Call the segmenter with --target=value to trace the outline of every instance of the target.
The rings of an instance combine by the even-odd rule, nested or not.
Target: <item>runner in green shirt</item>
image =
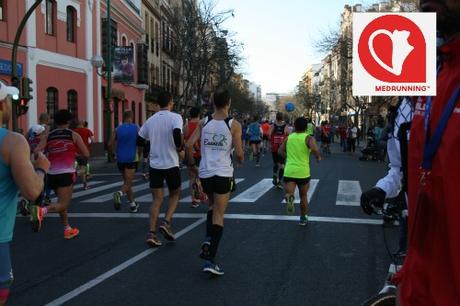
[[[308,201],[307,196],[310,180],[310,153],[314,154],[318,162],[322,159],[314,138],[306,132],[308,123],[307,119],[301,117],[301,118],[296,119],[294,124],[295,130],[282,145],[279,150],[279,154],[286,156],[286,164],[284,174],[284,178],[287,207],[287,213],[291,216],[294,212],[294,194],[296,186],[298,187],[301,201],[300,205],[301,209],[300,214],[300,226],[306,226],[308,221]]]

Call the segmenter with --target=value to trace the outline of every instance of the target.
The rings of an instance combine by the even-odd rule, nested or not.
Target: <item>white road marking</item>
[[[272,180],[273,179],[263,179],[259,182],[230,200],[230,202],[235,203],[253,203],[255,202],[268,191],[273,187]]]
[[[308,189],[307,197],[309,204],[319,182],[319,179],[311,179],[310,184],[309,191]],[[300,197],[298,188],[296,188],[295,193],[295,201],[294,203],[300,204]],[[287,202],[284,200],[281,202],[284,204]]]
[[[74,218],[88,218],[129,219],[142,219],[149,218],[149,213],[68,213],[69,217]],[[309,216],[308,220],[313,222],[334,223],[352,224],[375,225],[382,225],[384,221],[375,219],[348,218],[317,216]],[[280,221],[298,221],[300,217],[296,216],[276,215],[242,214],[226,214],[224,219],[233,220],[245,220]],[[183,219],[198,219],[205,218],[207,214],[201,213],[176,213],[172,218]],[[45,217],[59,218],[59,214],[49,214]],[[164,213],[159,216],[164,218]],[[23,218],[22,216],[18,216],[19,218]]]
[[[360,206],[360,197],[362,193],[361,187],[359,181],[339,180],[337,196],[336,205],[347,206]]]
[[[182,202],[187,203],[191,203],[192,199],[191,200],[191,196],[192,195],[188,196],[184,198],[183,197],[180,201],[182,204]],[[237,178],[236,180],[235,178],[236,184],[237,184],[245,180],[246,179],[241,178]]]
[[[108,193],[110,194],[105,194],[97,197],[82,201],[82,202],[87,203],[103,203],[113,199],[113,193]],[[150,193],[149,183],[145,183],[135,186],[133,186],[132,189],[134,193],[137,192],[142,191],[147,189],[149,192],[148,194],[150,195]]]
[[[77,288],[58,298],[47,304],[44,306],[56,306],[61,305],[71,300],[80,295],[86,291],[96,286],[109,278],[122,271],[146,257],[160,249],[157,248],[155,249],[148,249],[131,258],[127,260],[121,264],[102,274],[93,279]],[[206,218],[201,218],[185,228],[180,231],[176,234],[176,239],[180,237],[189,232],[200,225],[206,221]]]
[[[135,199],[137,203],[151,203],[152,201],[152,195],[150,190],[149,188],[149,193],[144,195],[140,197]],[[189,180],[188,180],[181,183],[181,191],[185,190],[189,188]],[[164,197],[166,197],[169,195],[169,191],[168,188],[164,188]]]

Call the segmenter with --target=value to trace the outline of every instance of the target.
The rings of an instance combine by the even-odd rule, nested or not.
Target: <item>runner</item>
[[[201,201],[206,199],[204,199],[200,180],[196,175],[195,171],[189,167],[188,166],[188,172],[192,199],[191,208],[198,208]],[[200,120],[201,110],[196,107],[192,107],[190,111],[190,119],[184,128],[185,142],[189,139],[199,124]],[[193,147],[193,156],[195,165],[199,165],[201,157],[200,144],[198,140]]]
[[[285,189],[286,194],[285,197],[287,205],[287,212],[290,216],[295,213],[294,203],[295,198],[294,194],[296,186],[298,188],[300,196],[300,225],[305,227],[308,223],[308,201],[307,196],[310,180],[310,153],[314,154],[318,162],[322,159],[314,138],[306,133],[308,121],[304,118],[297,118],[294,123],[295,130],[286,140],[279,149],[279,153],[283,156],[287,156],[285,171],[284,175]]]
[[[89,176],[89,159],[83,156],[81,152],[77,152],[76,162],[77,166],[77,172],[81,177],[83,185],[85,190],[89,189],[89,186],[87,184],[87,180]],[[77,121],[77,127],[73,130],[80,135],[84,143],[87,148],[88,152],[90,152],[90,143],[94,142],[93,132],[84,126],[85,123],[81,120]]]
[[[327,120],[321,124],[321,146],[323,150],[323,153],[329,155],[330,153],[331,133],[331,126]]]
[[[247,149],[248,145],[249,137],[247,133],[248,128],[248,124],[246,119],[243,120],[242,129],[242,144],[244,152],[245,152],[249,151]]]
[[[270,132],[271,126],[268,120],[265,120],[265,121],[261,126],[263,134],[263,143],[262,148],[263,146],[263,151],[265,154],[268,150],[268,146],[270,138]]]
[[[138,137],[138,140],[140,140],[140,144],[139,142],[138,145],[142,144],[143,150],[142,173],[143,179],[145,180],[149,180],[149,162],[150,146],[150,142],[142,139],[141,137]],[[160,110],[160,108],[158,102],[152,102],[152,112],[151,116],[152,116]]]
[[[180,115],[172,112],[174,104],[171,94],[162,91],[159,97],[159,101],[160,111],[149,118],[141,128],[139,132],[139,136],[146,140],[150,140],[150,187],[152,191],[153,199],[150,212],[150,230],[147,236],[146,243],[152,247],[162,246],[162,242],[158,238],[156,232],[157,221],[162,204],[164,195],[163,188],[165,180],[169,190],[169,203],[164,220],[160,224],[159,229],[167,241],[175,241],[174,235],[171,229],[171,223],[173,215],[177,207],[180,195],[181,185],[181,178],[179,166],[179,159],[183,159],[184,155],[182,133],[183,121]]]
[[[274,185],[282,190],[282,181],[284,170],[284,165],[285,161],[283,157],[279,153],[278,155],[278,150],[284,141],[288,134],[288,130],[287,125],[283,120],[284,116],[280,111],[276,115],[276,122],[272,125],[269,133],[271,141],[272,155],[274,165],[273,168],[273,185]]]
[[[187,154],[190,166],[194,164],[194,161],[192,153],[195,142],[201,139],[201,161],[199,167],[199,176],[202,182],[204,191],[208,196],[209,200],[209,209],[207,215],[206,240],[202,243],[200,257],[205,260],[203,271],[218,275],[223,275],[225,271],[216,264],[215,259],[217,251],[222,235],[224,227],[224,216],[234,184],[233,174],[232,151],[235,150],[237,162],[241,164],[244,159],[244,154],[241,139],[241,124],[237,121],[228,116],[231,103],[230,95],[228,91],[224,91],[215,93],[214,98],[215,112],[207,117],[203,120],[187,143]]]
[[[122,199],[121,197],[126,194],[130,208],[130,211],[134,213],[138,211],[139,205],[136,203],[132,189],[132,183],[138,167],[137,136],[139,131],[139,127],[133,123],[133,115],[132,111],[125,111],[123,115],[123,124],[122,124],[116,128],[109,143],[109,147],[113,147],[116,141],[117,166],[123,177],[123,184],[121,190],[114,193],[113,198],[114,206],[115,210],[120,210]]]
[[[18,190],[27,199],[32,201],[38,198],[43,190],[43,183],[44,177],[49,166],[49,162],[43,154],[37,152],[33,165],[30,160],[30,151],[28,143],[23,136],[17,133],[11,132],[1,126],[7,124],[11,116],[11,102],[8,95],[18,94],[18,89],[13,87],[7,86],[0,81],[0,305],[3,306],[6,302],[8,298],[13,280],[13,276],[9,243],[12,240],[14,224],[16,219],[17,201]]]
[[[75,180],[75,173],[74,164],[76,151],[79,150],[84,157],[89,158],[89,152],[81,137],[75,132],[69,129],[69,123],[72,117],[71,113],[67,110],[59,110],[54,117],[54,122],[57,128],[49,133],[48,137],[41,142],[37,149],[44,147],[48,153],[48,157],[51,163],[47,178],[49,188],[53,190],[57,196],[58,200],[57,202],[44,207],[33,205],[30,210],[32,222],[38,223],[38,229],[40,229],[42,221],[45,216],[48,212],[55,213],[59,213],[64,227],[64,239],[71,239],[75,237],[79,234],[79,229],[71,227],[68,220],[67,211],[72,199],[73,187]]]
[[[248,126],[247,133],[249,137],[249,141],[252,148],[252,155],[250,155],[250,158],[253,159],[255,158],[256,163],[256,167],[260,167],[260,149],[262,138],[262,131],[261,126],[259,122],[258,123],[259,119],[258,115],[254,115],[254,121]]]

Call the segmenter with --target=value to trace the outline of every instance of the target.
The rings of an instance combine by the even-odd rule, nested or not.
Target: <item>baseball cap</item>
[[[8,95],[12,96],[15,95],[19,95],[19,91],[18,88],[11,86],[6,85],[4,82],[0,81],[0,101],[5,99]]]
[[[35,124],[30,127],[30,131],[34,134],[37,135],[39,135],[45,131],[45,127],[43,125]]]

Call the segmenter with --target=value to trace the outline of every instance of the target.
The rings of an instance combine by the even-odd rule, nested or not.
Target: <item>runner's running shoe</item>
[[[206,260],[205,264],[202,271],[211,273],[214,275],[216,275],[220,276],[224,275],[224,270],[218,266],[215,262],[210,261]]]
[[[284,188],[282,182],[280,182],[276,185],[276,189],[277,188],[281,190],[285,189]]]
[[[302,216],[300,216],[300,220],[299,225],[302,226],[307,226],[308,224],[308,218],[304,215]]]
[[[140,205],[136,202],[132,202],[134,203],[130,203],[130,210],[133,214],[134,213],[138,212],[139,206]]]
[[[64,238],[68,240],[73,238],[79,235],[79,229],[77,228],[69,228],[64,230]]]
[[[30,220],[32,224],[32,229],[34,232],[38,232],[41,228],[42,222],[44,218],[44,208],[41,207],[36,205],[30,205],[29,209],[30,213]]]
[[[120,191],[118,191],[113,194],[114,209],[116,210],[120,210],[121,206],[121,200],[122,192]]]
[[[175,238],[173,233],[171,229],[171,227],[169,223],[165,221],[162,221],[164,222],[160,225],[159,229],[162,234],[166,240],[171,241],[175,241]]]
[[[202,242],[201,247],[200,258],[204,259],[208,259],[210,255],[210,241],[206,240],[207,241]]]
[[[295,211],[294,202],[295,198],[294,195],[291,195],[286,197],[286,201],[287,205],[286,210],[287,208],[287,214],[289,215],[293,215]]]
[[[158,238],[156,234],[156,233],[149,232],[147,235],[146,242],[150,247],[158,247],[162,245],[162,243]]]
[[[191,208],[198,208],[200,204],[200,202],[192,201],[191,206]]]

